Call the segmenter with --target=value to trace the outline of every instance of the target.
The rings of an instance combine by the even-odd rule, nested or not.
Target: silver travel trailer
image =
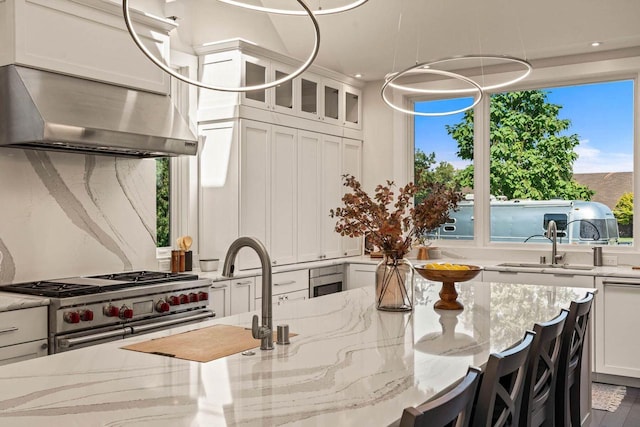
[[[536,201],[532,200],[496,200],[491,200],[491,241],[508,242],[549,242],[544,234],[549,220],[554,220],[558,228],[558,242],[565,244],[584,244],[609,245],[618,243],[619,235],[617,221],[609,207],[601,203],[595,202],[555,200]],[[437,229],[431,237],[443,239],[468,240],[473,239],[474,216],[473,210],[474,204],[473,200],[466,200],[459,203],[457,211],[450,213],[450,220]]]

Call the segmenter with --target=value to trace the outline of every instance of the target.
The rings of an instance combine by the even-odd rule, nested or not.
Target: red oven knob
[[[170,311],[170,304],[161,299],[156,304],[156,311],[160,312],[161,313]]]
[[[194,293],[189,293],[188,298],[189,296],[189,302],[198,302],[198,295]]]
[[[198,295],[198,299],[199,301],[203,301],[208,300],[209,295],[208,292],[199,292]]]
[[[120,312],[119,308],[110,304],[106,306],[105,306],[103,310],[104,315],[108,317],[119,317],[120,313]]]
[[[173,306],[178,305],[180,304],[180,300],[178,296],[169,296],[168,299],[168,303]]]
[[[92,321],[94,318],[94,314],[92,310],[81,310],[79,314],[80,314],[80,320],[85,321]]]
[[[73,324],[81,322],[80,321],[80,315],[77,311],[73,311],[71,312],[65,312],[63,316],[65,322]]]
[[[120,309],[120,316],[118,316],[122,319],[131,319],[133,316],[133,309],[129,308],[125,305],[123,305]]]
[[[189,299],[188,295],[184,294],[181,294],[179,297],[180,304],[185,304],[189,303]]]

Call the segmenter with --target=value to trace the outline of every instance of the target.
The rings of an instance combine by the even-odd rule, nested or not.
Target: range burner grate
[[[44,281],[39,281],[37,282],[24,283],[9,285],[7,285],[0,287],[1,292],[2,291],[41,296],[62,298],[67,297],[92,294],[100,292],[100,287],[91,285],[77,284],[72,284]]]
[[[135,271],[133,272],[127,272],[107,274],[103,275],[91,276],[88,278],[123,281],[130,283],[142,283],[146,284],[153,283],[160,283],[172,281],[176,281],[193,280],[198,279],[198,276],[194,274],[187,274],[166,272],[144,271]]]

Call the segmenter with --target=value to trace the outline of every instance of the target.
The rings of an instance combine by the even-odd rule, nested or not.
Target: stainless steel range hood
[[[197,140],[173,105],[170,98],[166,96],[14,65],[0,67],[0,147],[8,147],[76,152],[140,158],[185,155],[194,155],[197,151]]]

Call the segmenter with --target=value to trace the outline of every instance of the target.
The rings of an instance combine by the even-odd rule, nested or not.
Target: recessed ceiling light
[[[599,41],[595,41],[591,43],[591,46],[594,47],[598,47],[602,45],[603,43]]]
[[[353,75],[355,76],[353,77],[357,78],[361,78],[364,76],[360,73],[357,73]]]

